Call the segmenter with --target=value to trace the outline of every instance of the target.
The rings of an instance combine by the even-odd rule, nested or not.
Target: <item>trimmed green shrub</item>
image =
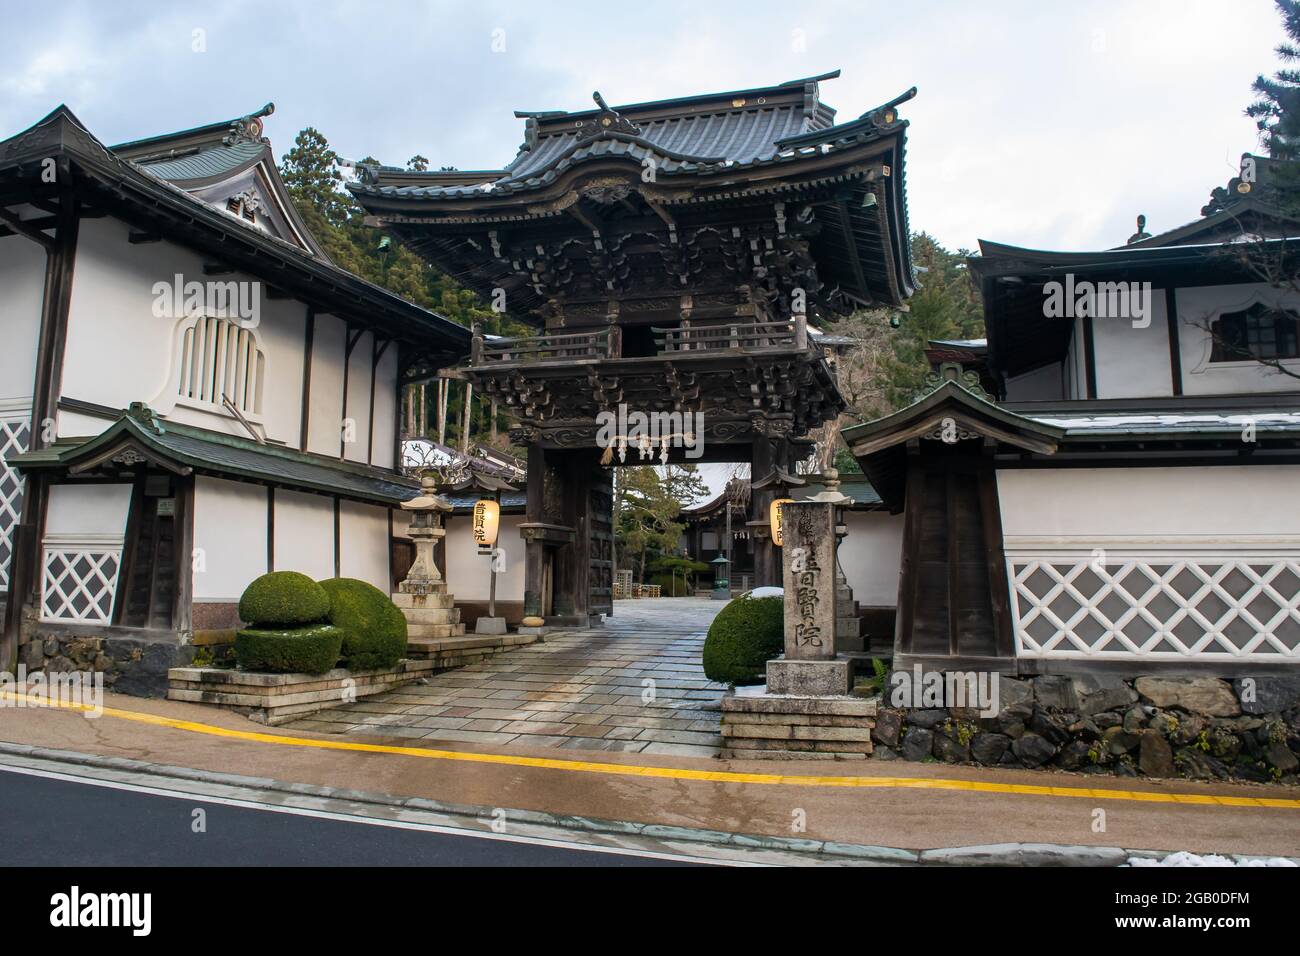
[[[680,573],[675,575],[668,574],[654,574],[650,579],[650,584],[661,586],[661,595],[668,597],[682,597],[690,595],[693,591]]]
[[[321,587],[307,575],[290,571],[278,571],[266,574],[256,579],[246,588],[239,602],[239,615],[242,620],[255,627],[271,629],[320,623],[327,618],[330,608],[330,599]]]
[[[407,644],[407,623],[405,617],[386,594],[365,581],[347,578],[324,579],[318,583],[330,600],[329,621],[343,632],[342,656],[345,666],[353,670],[391,669],[405,655]]]
[[[287,630],[276,630],[249,628],[238,631],[235,640],[235,657],[239,666],[245,670],[262,672],[322,674],[334,668],[339,659],[343,638],[342,629],[326,624]]]
[[[741,685],[762,683],[766,678],[765,662],[780,656],[784,642],[784,610],[782,597],[737,598],[729,602],[715,618],[709,629],[703,649],[703,665],[706,676],[716,682]]]

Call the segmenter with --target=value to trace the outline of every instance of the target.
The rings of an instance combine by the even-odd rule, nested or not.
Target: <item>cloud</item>
[[[953,247],[971,247],[979,237],[1046,247],[1106,247],[1125,241],[1141,211],[1155,232],[1194,219],[1212,187],[1229,179],[1236,156],[1256,145],[1253,126],[1243,115],[1255,74],[1272,71],[1281,27],[1272,5],[1179,0],[1093,2],[1085,6],[1013,0],[994,5],[960,2],[713,2],[662,0],[653,7],[584,0],[563,3],[307,1],[271,5],[242,2],[17,5],[7,11],[8,47],[27,53],[0,64],[0,128],[11,135],[65,100],[105,141],[115,142],[242,114],[274,99],[278,109],[267,128],[280,154],[301,128],[315,125],[345,157],[373,156],[398,165],[418,151],[436,166],[497,167],[512,159],[524,130],[513,109],[583,109],[597,88],[615,103],[752,87],[843,68],[844,78],[823,85],[822,96],[847,120],[916,84],[921,94],[902,111],[911,122],[907,168],[911,223]],[[192,50],[195,29],[204,30],[206,50]]]

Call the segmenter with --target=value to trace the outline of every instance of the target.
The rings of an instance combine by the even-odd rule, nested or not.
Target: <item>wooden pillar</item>
[[[438,382],[437,397],[437,417],[438,439],[439,444],[446,445],[446,424],[448,404],[449,380],[440,378]]]
[[[542,616],[544,609],[545,545],[539,533],[525,528],[525,561],[524,616]],[[533,525],[544,522],[544,493],[545,473],[547,464],[545,451],[535,443],[530,443],[527,452],[527,487],[526,524]]]
[[[752,536],[755,582],[754,587],[780,586],[781,569],[779,552],[773,544],[769,528],[766,534]],[[761,435],[754,438],[752,448],[751,481],[761,480],[772,473],[777,462],[774,439]],[[750,522],[768,523],[771,502],[776,499],[776,491],[769,487],[751,493]]]
[[[46,266],[34,383],[29,445],[31,449],[43,448],[49,443],[45,439],[57,417],[57,405],[61,390],[62,368],[79,225],[79,208],[72,192],[71,170],[62,160],[57,169],[60,191],[56,237],[46,247]],[[4,613],[3,631],[0,635],[0,670],[15,671],[23,608],[26,604],[39,600],[41,546],[40,541],[44,518],[48,483],[41,475],[26,476],[21,513],[13,530],[9,588]]]
[[[468,453],[472,416],[473,384],[470,380],[465,383],[463,424],[460,443],[462,453]]]

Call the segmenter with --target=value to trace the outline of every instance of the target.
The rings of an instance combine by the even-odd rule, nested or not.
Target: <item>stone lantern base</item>
[[[461,610],[455,607],[454,597],[447,592],[445,583],[439,582],[427,586],[425,593],[411,593],[400,590],[392,594],[393,600],[408,621],[408,640],[464,636],[466,629],[460,618]]]
[[[877,711],[876,700],[847,697],[813,697],[746,694],[742,692],[725,696],[721,701],[723,745],[720,756],[725,759],[866,759],[872,752],[871,736]]]

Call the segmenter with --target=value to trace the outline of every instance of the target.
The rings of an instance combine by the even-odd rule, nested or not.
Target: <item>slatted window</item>
[[[265,369],[265,356],[253,331],[228,318],[200,316],[185,332],[182,338],[178,392],[181,399],[222,407],[226,398],[243,414],[250,417],[262,415]]]
[[[1290,359],[1300,357],[1300,321],[1294,313],[1275,309],[1258,303],[1245,310],[1224,314],[1212,324],[1213,336],[1211,362]]]

